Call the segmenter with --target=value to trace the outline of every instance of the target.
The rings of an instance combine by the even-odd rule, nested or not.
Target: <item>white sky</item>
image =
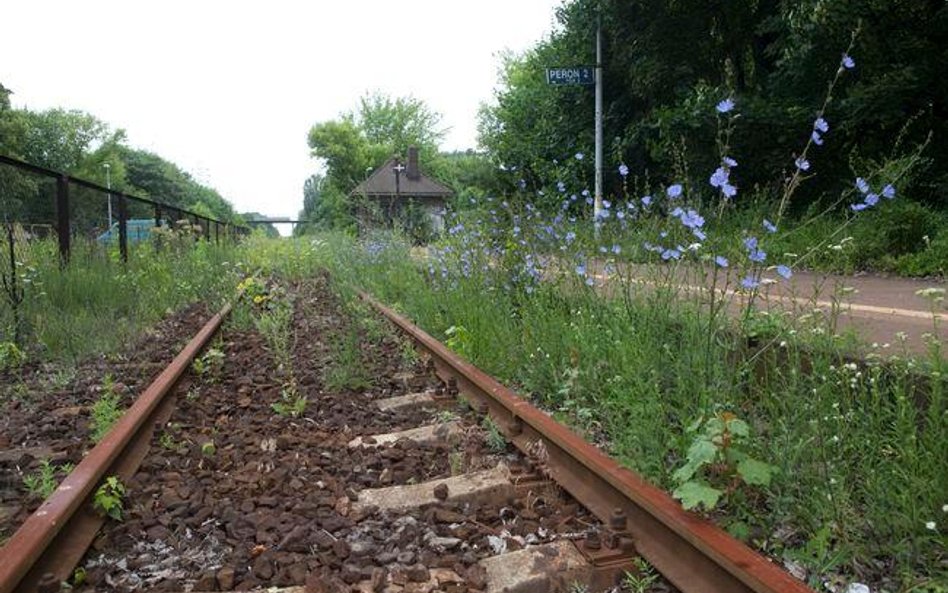
[[[413,95],[443,115],[443,124],[450,129],[443,149],[475,148],[477,107],[490,99],[497,82],[498,52],[507,49],[522,52],[553,28],[553,13],[560,0],[407,0],[387,3],[380,0],[238,1],[165,0],[160,2],[4,0],[0,15],[0,82],[13,91],[13,105],[38,110],[55,107],[85,110],[116,128],[125,128],[130,145],[159,153],[220,191],[240,211],[258,211],[271,216],[295,216],[302,206],[302,184],[319,166],[310,156],[305,137],[311,125],[355,108],[358,98],[370,90],[397,96]]]

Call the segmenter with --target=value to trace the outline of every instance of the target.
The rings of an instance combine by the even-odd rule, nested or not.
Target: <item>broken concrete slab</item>
[[[481,560],[480,564],[487,572],[487,593],[526,593],[559,590],[574,583],[588,584],[591,566],[572,542],[567,540],[560,540],[552,543],[530,547]]]
[[[389,511],[404,511],[418,508],[444,500],[451,502],[462,502],[472,500],[487,500],[504,501],[514,494],[514,487],[510,478],[510,472],[506,465],[501,464],[494,468],[421,483],[364,490],[358,493],[358,498],[352,505],[352,510],[363,511],[371,507]],[[443,493],[446,487],[447,491],[447,498],[439,498],[435,493],[435,489]]]
[[[377,407],[382,411],[388,411],[411,406],[430,404],[434,402],[434,395],[429,392],[417,392],[395,397],[378,400],[376,402]]]
[[[407,439],[418,443],[443,442],[453,442],[461,436],[462,432],[461,426],[457,421],[419,427],[402,431],[365,437],[357,437],[348,443],[348,447],[352,448],[363,447],[370,447],[391,444],[403,439]]]

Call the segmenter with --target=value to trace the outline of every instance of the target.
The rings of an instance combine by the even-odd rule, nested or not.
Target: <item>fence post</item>
[[[57,179],[56,208],[57,216],[57,231],[61,265],[64,266],[69,263],[70,255],[70,243],[71,237],[69,203],[69,177],[65,175],[60,175]]]
[[[203,226],[205,226],[204,230],[205,240],[209,242],[210,242],[211,236],[210,223],[211,225],[211,219],[207,218],[203,220],[207,223]]]
[[[122,261],[127,263],[128,259],[128,240],[127,217],[127,202],[124,194],[118,194],[118,201],[119,236],[119,244],[120,254]]]

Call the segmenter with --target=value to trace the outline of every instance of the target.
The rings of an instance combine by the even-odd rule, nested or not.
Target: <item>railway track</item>
[[[0,550],[0,593],[58,590],[85,554],[83,581],[72,584],[79,590],[248,590],[282,587],[284,591],[604,591],[647,559],[671,585],[684,592],[810,592],[777,566],[702,519],[681,509],[667,494],[651,486],[367,294],[360,297],[408,337],[422,355],[416,359],[398,345],[404,339],[378,331],[369,336],[344,317],[323,279],[295,294],[293,373],[262,355],[263,339],[236,330],[224,340],[225,371],[210,384],[185,372],[218,329],[227,309],[215,316],[160,375],[116,426]],[[130,486],[124,522],[106,522],[91,509],[90,496],[106,476],[118,475]],[[369,351],[367,375],[340,380],[350,336],[360,335],[362,357]],[[273,414],[286,400],[287,384],[307,398],[300,414]]]

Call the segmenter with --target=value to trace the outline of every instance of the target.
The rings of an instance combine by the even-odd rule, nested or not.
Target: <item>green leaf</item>
[[[746,522],[738,520],[731,523],[726,527],[727,532],[739,540],[746,542],[750,539],[750,527]]]
[[[728,421],[728,429],[733,435],[743,437],[749,437],[749,425],[745,421],[735,418]]]
[[[683,484],[673,491],[673,497],[681,501],[683,507],[688,510],[693,509],[702,504],[706,510],[711,510],[716,506],[724,491],[714,488],[703,482],[695,481],[690,481]]]
[[[711,441],[701,438],[693,442],[687,454],[687,460],[686,464],[674,472],[673,479],[679,483],[684,483],[691,479],[702,466],[713,461],[718,449]]]
[[[737,466],[737,471],[746,484],[753,485],[765,486],[769,485],[772,476],[776,471],[775,467],[760,461],[747,457],[739,462]]]

